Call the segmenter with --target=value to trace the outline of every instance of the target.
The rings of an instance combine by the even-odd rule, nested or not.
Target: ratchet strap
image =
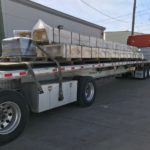
[[[32,68],[31,64],[27,63],[25,63],[28,69],[28,73],[32,76],[32,78],[34,81],[37,87],[38,91],[39,94],[43,94],[44,92],[41,86],[41,85],[36,78],[35,74]]]
[[[58,74],[59,88],[59,101],[62,101],[64,99],[63,92],[62,83],[63,79],[61,69],[61,67],[58,61],[54,58],[50,56],[47,52],[43,50],[44,49],[40,47],[42,46],[40,46],[34,41],[31,42],[43,53],[48,57],[46,58],[50,58],[54,63],[55,61],[56,66],[57,64],[58,70]],[[38,88],[39,88],[40,91],[42,88],[40,85],[39,87],[40,83],[36,81],[36,78],[31,66],[32,65],[28,65],[28,70],[30,71],[30,75],[31,73],[33,78],[34,78]]]

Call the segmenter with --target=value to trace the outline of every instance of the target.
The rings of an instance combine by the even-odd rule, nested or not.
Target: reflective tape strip
[[[16,72],[5,72],[5,71],[1,73],[0,78],[4,78],[2,77],[7,78],[21,77],[25,76],[29,73],[27,71],[23,71],[19,72],[15,71]]]
[[[26,76],[27,74],[27,72],[20,72],[20,74],[19,72],[20,76]]]

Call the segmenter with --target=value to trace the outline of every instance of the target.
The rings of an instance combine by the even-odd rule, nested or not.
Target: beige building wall
[[[130,37],[131,33],[130,31],[116,31],[114,32],[105,32],[105,36],[104,34],[106,40],[108,41],[117,42],[123,44],[127,44],[127,40],[129,35]],[[144,34],[142,33],[134,33],[138,35],[139,34]]]

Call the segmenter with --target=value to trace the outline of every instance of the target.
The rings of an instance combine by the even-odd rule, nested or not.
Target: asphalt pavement
[[[33,114],[31,115],[29,123],[21,136],[12,142],[0,148],[0,150],[149,150],[150,148],[150,79],[144,80],[118,79],[112,78],[108,78],[103,80],[97,81],[97,94],[95,102],[92,106],[87,108],[83,108],[79,107],[74,104],[70,104],[66,106],[62,107],[40,114]]]

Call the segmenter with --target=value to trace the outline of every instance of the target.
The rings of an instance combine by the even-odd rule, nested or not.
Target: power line
[[[140,16],[146,15],[149,11],[150,13],[150,10],[144,9],[143,10],[137,11],[136,15],[137,17]],[[129,13],[115,17],[118,18],[116,19],[128,17],[129,19],[129,15],[131,18],[132,14],[133,13]],[[98,20],[95,22],[99,22],[108,23],[113,21],[115,20],[106,19],[104,20]],[[125,21],[129,23],[131,22],[129,21]],[[124,22],[123,21],[123,23],[124,23]]]
[[[96,8],[90,4],[84,1],[85,0],[80,0],[83,4],[87,6],[100,14],[108,18],[110,18],[108,19],[106,19],[101,22],[105,23],[104,22],[104,21],[107,22],[113,21],[117,21],[121,23],[128,23],[131,21],[127,21],[129,22],[120,19],[118,18],[123,18],[129,16],[133,15],[131,14],[133,13],[127,13],[127,14],[116,17],[111,16],[106,13],[105,13],[102,11]],[[147,14],[145,13],[150,11],[147,9],[145,8],[147,7],[143,7],[144,9],[137,10],[137,12],[136,16],[139,17]],[[137,24],[139,25],[135,25],[135,28],[141,27],[139,26],[143,24]],[[100,19],[99,21],[96,22],[98,22],[102,21]],[[124,27],[122,26],[118,25],[121,27]],[[112,20],[108,20],[110,19],[111,19]]]
[[[123,20],[118,19],[107,14],[94,7],[88,3],[83,0],[80,0],[81,2],[90,8],[94,10],[102,15],[111,19],[117,21],[125,23],[129,23]]]

